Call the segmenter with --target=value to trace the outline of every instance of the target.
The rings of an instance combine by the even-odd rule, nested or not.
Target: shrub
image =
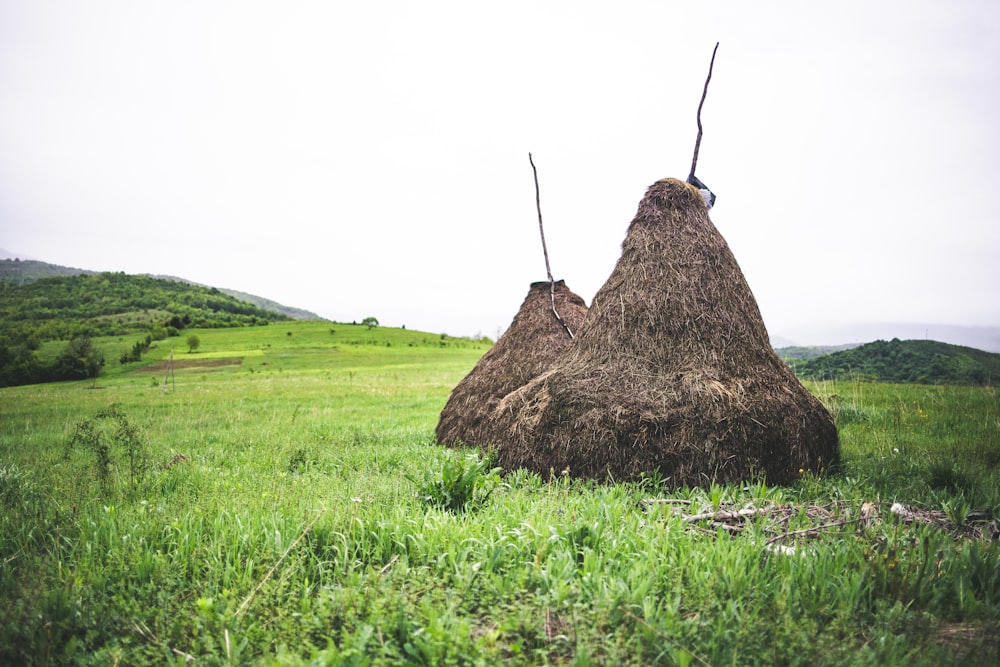
[[[77,336],[70,341],[60,354],[55,363],[54,370],[55,379],[66,379],[70,380],[96,378],[99,374],[105,362],[103,353],[94,346],[90,338],[86,336]]]
[[[140,437],[138,428],[131,422],[125,414],[112,407],[77,423],[66,449],[66,458],[69,458],[73,450],[81,448],[93,454],[94,459],[93,464],[98,479],[106,491],[123,485],[132,490],[140,483],[147,471],[148,465],[145,447]]]
[[[144,339],[137,341],[134,345],[131,351],[122,353],[119,360],[122,365],[124,364],[141,360],[143,354],[149,350],[152,342],[152,334],[147,334]]]

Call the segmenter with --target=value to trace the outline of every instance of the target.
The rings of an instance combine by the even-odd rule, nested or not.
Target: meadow
[[[650,664],[679,665],[886,665],[997,664],[1000,639],[1000,402],[992,388],[838,382],[806,385],[826,403],[838,422],[844,461],[836,471],[783,488],[759,480],[741,485],[675,489],[655,474],[642,484],[592,484],[553,471],[546,479],[516,471],[501,476],[482,452],[443,449],[434,442],[433,429],[449,393],[489,345],[439,334],[323,322],[283,322],[264,327],[198,330],[201,346],[189,354],[181,336],[158,342],[142,361],[120,367],[112,362],[99,380],[0,388],[0,664],[222,664],[327,665]],[[97,339],[110,363],[135,342],[127,337]]]

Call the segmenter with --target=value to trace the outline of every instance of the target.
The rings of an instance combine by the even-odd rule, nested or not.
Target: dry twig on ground
[[[680,517],[690,528],[711,534],[720,529],[732,533],[743,532],[750,520],[760,520],[762,532],[771,533],[764,546],[781,546],[782,542],[819,537],[849,526],[856,526],[859,530],[881,522],[878,503],[866,502],[855,512],[850,503],[837,502],[826,505],[769,505],[765,507],[748,506],[740,509],[733,507],[721,507],[688,514],[684,508],[693,504],[689,500],[664,498],[660,499],[645,499],[639,502],[645,513],[655,504],[670,507],[670,515]],[[931,525],[951,533],[954,538],[989,540],[1000,540],[1000,523],[985,512],[971,512],[962,524],[955,523],[943,511],[922,509],[893,503],[887,512],[903,523]],[[792,519],[797,519],[797,525],[808,522],[807,526],[791,529]],[[705,521],[712,530],[705,530]]]

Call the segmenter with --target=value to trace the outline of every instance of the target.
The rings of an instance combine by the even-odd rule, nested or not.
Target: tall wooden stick
[[[717,42],[714,48],[707,77],[705,82],[702,96],[697,111],[697,120],[698,132],[694,150],[690,173],[687,181],[691,183],[694,178],[703,132],[701,117],[702,108],[706,98],[708,86],[711,79],[714,62],[719,43]]]
[[[176,390],[173,363],[173,359],[172,348],[169,355],[169,359],[165,376],[164,382],[161,393],[166,393],[168,389],[169,380],[173,379],[173,389]]]
[[[550,290],[551,311],[570,339],[574,338],[573,333],[558,312],[556,308],[555,301],[554,279],[550,267],[549,259],[545,240],[540,203],[540,192],[536,167],[533,161],[532,155],[529,151],[529,162],[532,166],[536,195],[536,205],[538,216],[540,233]]]

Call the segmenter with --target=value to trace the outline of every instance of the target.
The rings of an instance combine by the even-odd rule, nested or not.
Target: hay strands
[[[536,205],[542,246],[548,280],[550,288],[550,295],[551,311],[555,318],[559,323],[570,339],[574,339],[574,334],[556,309],[555,296],[555,282],[551,270],[544,233],[542,214],[540,204],[540,191],[536,166],[533,161],[532,155],[529,151],[528,156],[533,172],[536,197]]]

